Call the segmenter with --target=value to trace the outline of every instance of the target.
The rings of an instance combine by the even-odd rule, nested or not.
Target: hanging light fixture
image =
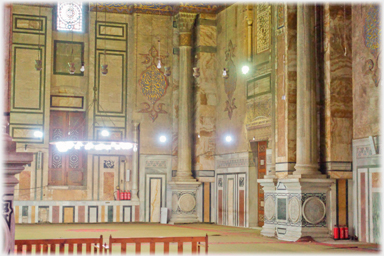
[[[160,39],[158,40],[159,48],[159,52],[158,61],[157,68],[160,69],[161,68],[161,64],[160,49],[161,49],[160,46],[161,46],[160,43]]]
[[[37,55],[38,53],[38,58],[39,59],[35,60],[35,67],[36,71],[41,71],[42,69],[42,61],[40,57],[40,51],[39,53],[40,47],[40,34],[39,32],[38,39],[38,46],[37,50],[38,48]],[[39,4],[39,19],[41,15],[41,7]]]
[[[252,32],[253,14],[252,5],[250,4],[248,4],[247,9],[247,33],[248,31],[247,40],[247,55],[248,55],[247,59],[247,63],[244,64],[242,68],[242,72],[243,74],[247,74],[249,71],[250,69],[249,65],[250,67],[252,56]]]
[[[106,55],[106,40],[105,38],[104,45],[104,64],[101,64],[101,72],[104,77],[108,72],[108,67]],[[104,14],[105,18],[104,21],[106,26],[106,6],[105,8],[105,12],[104,10],[105,16]],[[96,4],[96,12],[97,10],[97,2]],[[96,14],[97,16],[97,11]]]
[[[229,73],[228,69],[224,68],[223,71],[222,77],[226,79],[229,77],[228,71]]]
[[[225,44],[227,44],[227,35],[228,29],[227,14],[228,11],[225,4],[225,12],[226,20],[225,18],[226,22],[226,29]],[[223,72],[222,77],[226,79],[229,77],[228,70],[227,68],[223,68]],[[225,53],[226,57],[225,62],[227,59],[227,53]],[[228,45],[227,47],[227,52],[228,50]]]

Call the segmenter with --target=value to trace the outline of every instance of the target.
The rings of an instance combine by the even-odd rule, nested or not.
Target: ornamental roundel
[[[70,2],[66,2],[64,3],[60,3],[58,4],[57,15],[57,29],[60,30],[78,31],[82,31],[82,5],[80,1],[80,3]]]
[[[264,211],[264,215],[267,220],[272,220],[275,215],[275,203],[272,197],[271,198],[270,196],[265,199]]]
[[[145,107],[137,112],[141,113],[149,113],[152,120],[154,122],[160,113],[168,113],[162,109],[163,103],[155,104],[159,99],[165,95],[168,86],[168,82],[163,72],[156,66],[159,59],[158,52],[153,45],[147,54],[142,54],[145,58],[143,64],[150,64],[146,69],[141,75],[139,81],[138,80],[139,87],[143,95],[148,99],[150,103],[144,102],[141,104]],[[160,62],[162,62],[162,59],[167,57],[160,55]],[[162,67],[164,66],[162,63]]]
[[[292,197],[289,202],[288,205],[288,212],[290,220],[294,223],[298,222],[301,214],[301,210],[300,207],[301,207],[299,199],[296,197]]]
[[[326,213],[326,209],[325,205],[319,198],[315,197],[310,197],[304,202],[303,207],[303,216],[307,222],[311,223],[312,224],[316,224],[323,220],[324,218]]]

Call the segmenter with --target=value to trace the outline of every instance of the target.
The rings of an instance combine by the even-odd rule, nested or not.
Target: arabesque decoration
[[[145,57],[145,60],[141,63],[146,64],[150,64],[147,68],[141,75],[138,84],[141,89],[142,94],[150,101],[150,103],[142,102],[143,108],[137,112],[141,113],[149,113],[153,123],[157,118],[159,114],[166,114],[167,112],[162,109],[164,103],[158,103],[156,106],[156,102],[165,95],[168,84],[166,77],[162,71],[156,67],[156,63],[158,60],[158,52],[153,45],[147,54],[139,54]],[[160,55],[160,60],[163,66],[162,60],[168,56]]]
[[[227,95],[228,99],[226,102],[226,106],[224,110],[224,111],[228,111],[229,120],[230,119],[231,119],[233,112],[233,110],[237,108],[235,104],[235,98],[233,98],[234,92],[236,89],[237,76],[236,71],[236,67],[234,64],[233,59],[235,56],[234,52],[236,46],[234,46],[231,40],[230,40],[228,44],[228,49],[226,52],[226,58],[225,60],[227,64],[226,65],[228,68],[230,74],[228,78],[224,80],[224,86],[225,92]]]

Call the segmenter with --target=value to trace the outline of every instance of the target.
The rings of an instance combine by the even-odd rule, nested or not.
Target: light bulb
[[[66,152],[68,149],[65,142],[58,142],[56,145],[57,150],[60,152]]]
[[[85,148],[87,150],[89,150],[93,148],[94,148],[94,147],[93,143],[89,142],[85,145],[84,149]]]
[[[130,149],[134,146],[130,143],[120,143],[121,148],[124,149]]]
[[[228,142],[231,142],[232,141],[232,137],[230,136],[226,136],[225,140]]]
[[[253,137],[253,140],[255,140],[255,137]]]
[[[242,68],[242,72],[243,74],[247,74],[249,70],[249,67],[246,65],[245,64]]]
[[[114,142],[112,142],[111,145],[111,147],[115,149],[116,150],[120,150],[121,148],[122,147],[118,144]]]
[[[80,69],[81,72],[84,72],[85,71],[85,67],[83,63]]]
[[[167,136],[166,138],[163,134],[163,136],[160,136],[159,140],[161,140],[159,141],[164,143],[167,139]]]
[[[79,142],[77,142],[74,147],[74,148],[78,150],[81,149],[82,146],[84,146],[83,143]]]
[[[223,70],[223,76],[226,76],[227,74],[225,67]]]
[[[104,144],[101,143],[95,146],[95,150],[103,150],[104,148]]]
[[[102,129],[101,135],[105,137],[109,136],[110,134],[108,130],[104,129],[103,131]]]
[[[43,137],[43,133],[40,131],[35,131],[34,133],[34,137],[42,138]]]
[[[68,148],[66,149],[72,149],[74,147],[74,143],[72,141],[68,141],[64,143],[66,144],[64,145]]]
[[[158,69],[162,68],[161,67],[161,60],[159,59],[157,66]]]

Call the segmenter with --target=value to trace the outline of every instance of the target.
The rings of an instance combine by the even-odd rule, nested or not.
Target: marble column
[[[180,12],[176,17],[179,30],[179,54],[180,58],[179,65],[179,105],[178,128],[178,168],[175,176],[169,184],[172,190],[172,214],[170,224],[181,223],[189,223],[198,221],[197,212],[197,207],[196,195],[198,186],[202,184],[192,177],[192,124],[191,122],[192,106],[192,30],[197,14],[185,13]]]
[[[317,121],[316,100],[315,71],[316,73],[315,52],[315,5],[307,3],[298,3],[297,28],[297,113],[297,135],[296,162],[294,174],[308,177],[319,175],[318,157],[317,150]]]
[[[133,201],[137,201],[139,200],[138,195],[138,171],[138,165],[139,157],[138,159],[139,154],[138,150],[134,151],[133,151],[132,170],[132,187],[131,200]],[[139,130],[139,124],[138,122],[134,122],[133,124],[134,128],[133,133],[133,141],[134,143],[138,143],[139,139],[139,133],[138,128]]]
[[[8,134],[3,134],[3,141],[5,145],[3,172],[3,188],[2,199],[3,211],[2,226],[3,240],[3,253],[8,254],[13,254],[15,243],[15,218],[13,206],[14,194],[14,188],[19,182],[15,176],[16,175],[23,171],[26,164],[30,164],[33,160],[33,153],[16,153],[16,144]]]

